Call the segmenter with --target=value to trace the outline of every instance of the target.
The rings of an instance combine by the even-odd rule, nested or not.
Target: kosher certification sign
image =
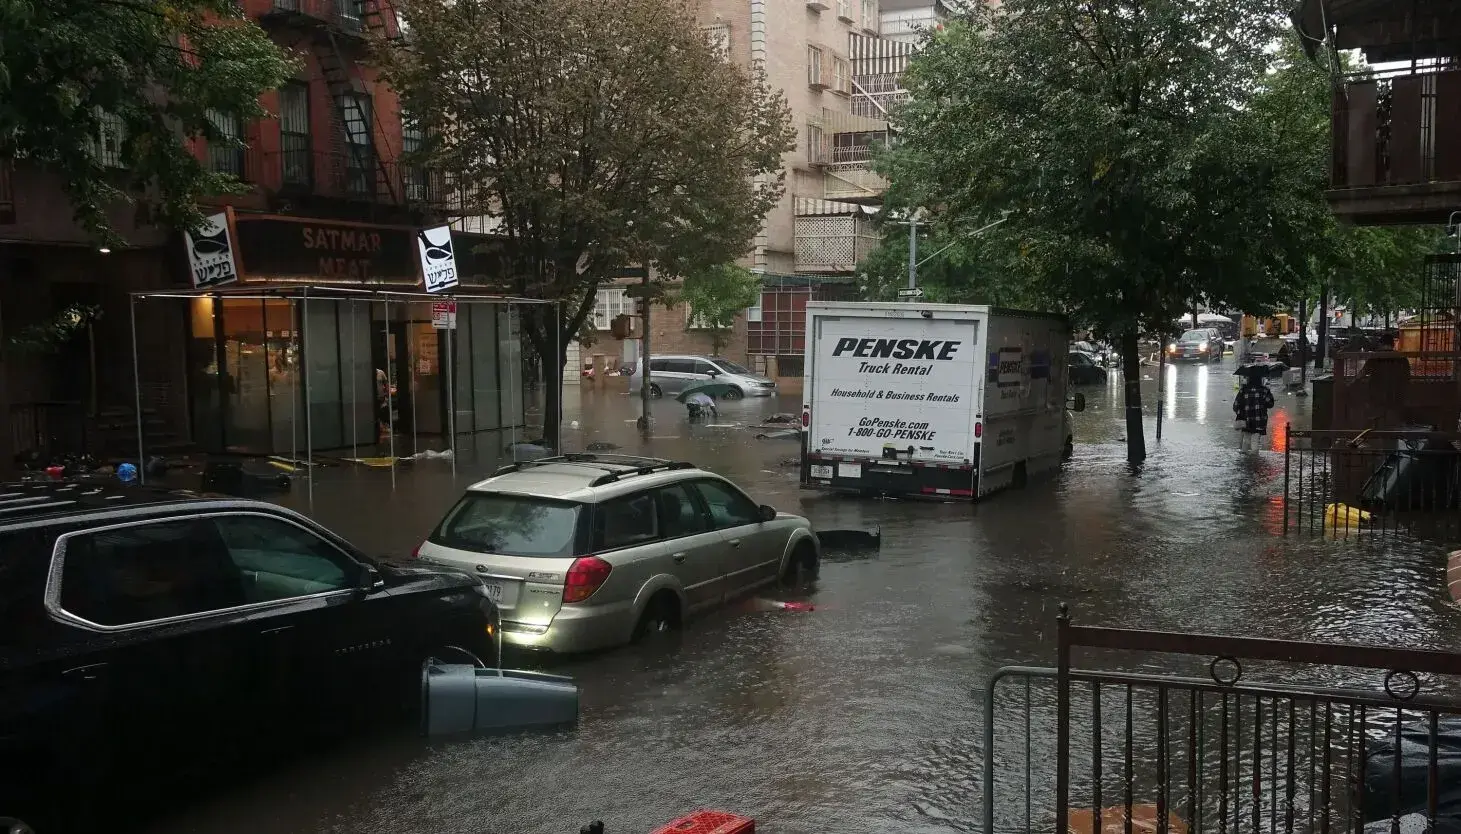
[[[192,283],[195,288],[206,288],[238,281],[238,270],[226,212],[205,217],[203,224],[195,230],[184,234],[184,238]]]
[[[459,277],[453,249],[453,244],[450,227],[442,226],[431,229],[422,230],[417,236],[417,244],[425,287],[427,293],[436,293],[455,288],[459,283]]]

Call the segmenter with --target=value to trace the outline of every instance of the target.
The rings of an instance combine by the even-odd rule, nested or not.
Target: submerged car
[[[1099,364],[1098,360],[1089,354],[1078,350],[1070,350],[1068,356],[1068,364],[1069,384],[1075,385],[1105,384],[1108,379],[1108,371]]]
[[[0,484],[0,659],[7,695],[0,698],[0,755],[18,766],[0,784],[0,815],[20,818],[38,830],[104,830],[119,801],[148,805],[172,797],[181,772],[209,769],[251,749],[271,756],[321,734],[347,734],[420,709],[423,662],[451,646],[492,663],[497,652],[497,611],[479,580],[452,570],[381,564],[303,516],[265,502],[201,497],[140,487],[51,482]]]
[[[650,633],[677,628],[690,616],[779,580],[815,577],[820,563],[820,545],[806,519],[757,504],[729,480],[687,463],[633,456],[574,454],[511,465],[469,488],[415,553],[420,561],[470,571],[483,580],[501,611],[503,640],[506,644],[561,653],[575,653],[622,645]]]
[[[727,399],[739,399],[745,397],[766,397],[774,395],[777,390],[775,381],[728,359],[716,356],[664,355],[653,357],[650,362],[650,389],[653,396],[678,393],[693,385],[713,380],[730,386],[723,396]],[[630,393],[637,393],[643,383],[643,373],[635,373],[630,379]]]

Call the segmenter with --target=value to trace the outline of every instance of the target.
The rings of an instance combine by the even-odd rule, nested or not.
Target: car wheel
[[[1067,461],[1072,459],[1074,454],[1073,437],[1067,437],[1062,452],[1062,459]]]
[[[649,388],[651,397],[658,398],[663,397],[663,392],[659,385],[654,383],[650,383]]]
[[[815,547],[809,542],[804,541],[797,545],[787,563],[782,580],[785,585],[794,586],[809,581],[815,580],[819,575],[820,564]]]
[[[650,600],[640,618],[634,631],[633,640],[637,642],[654,635],[666,633],[680,627],[680,616],[678,600],[673,594],[667,591],[661,591]]]
[[[1021,461],[1015,465],[1011,478],[1011,486],[1016,489],[1022,489],[1027,485],[1028,481],[1027,471],[1025,462]]]
[[[724,400],[737,400],[742,399],[745,395],[741,389],[737,388],[733,388],[726,391],[722,396]]]

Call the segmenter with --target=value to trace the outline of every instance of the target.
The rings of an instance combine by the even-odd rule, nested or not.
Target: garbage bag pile
[[[1427,724],[1412,724],[1402,730],[1399,742],[1399,792],[1395,791],[1396,741],[1392,730],[1384,739],[1372,739],[1367,745],[1363,806],[1367,834],[1391,832],[1391,819],[1399,817],[1404,832],[1417,821],[1410,817],[1417,814],[1423,831],[1428,802],[1431,735]],[[1436,822],[1433,834],[1461,834],[1461,718],[1440,720],[1436,739],[1437,789]]]

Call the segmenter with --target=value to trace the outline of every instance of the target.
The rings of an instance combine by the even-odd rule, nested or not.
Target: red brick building
[[[216,171],[235,174],[250,192],[213,201],[203,211],[228,210],[241,284],[363,284],[412,290],[419,282],[413,235],[450,212],[448,177],[399,161],[421,139],[405,129],[397,98],[368,63],[370,38],[400,34],[389,0],[243,0],[243,10],[277,42],[303,58],[297,76],[260,100],[271,116],[249,123],[227,113],[212,114],[216,127],[241,139],[244,149],[195,143],[194,152]],[[412,407],[413,429],[439,432],[444,422],[439,338],[423,305],[316,303],[304,314],[285,301],[199,298],[144,301],[136,305],[142,416],[149,448],[170,443],[276,453],[298,443],[298,430],[286,404],[299,398],[300,331],[310,329],[323,384],[314,385],[308,401],[318,448],[340,447],[376,437],[375,371],[388,369]],[[0,169],[0,327],[11,336],[78,301],[102,307],[102,318],[56,353],[33,354],[7,349],[0,367],[1,462],[28,448],[123,453],[136,448],[129,292],[191,285],[180,233],[118,208],[115,225],[129,243],[123,251],[100,251],[75,224],[56,180],[19,165]],[[458,428],[470,432],[521,423],[521,396],[511,408],[502,392],[521,382],[497,355],[499,346],[516,340],[516,318],[486,310],[459,324]],[[459,257],[466,284],[483,280],[483,270]],[[119,136],[101,136],[101,153],[120,146]],[[483,353],[481,369],[474,366],[473,353]]]

